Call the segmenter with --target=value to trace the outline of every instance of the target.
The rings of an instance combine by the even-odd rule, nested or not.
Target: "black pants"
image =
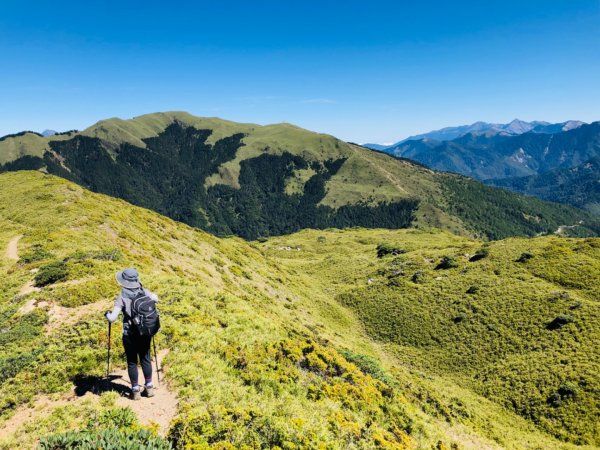
[[[127,359],[128,373],[132,386],[138,385],[138,358],[143,372],[146,383],[151,382],[152,378],[152,371],[150,349],[151,337],[147,336],[141,336],[137,335],[123,335],[123,343]]]

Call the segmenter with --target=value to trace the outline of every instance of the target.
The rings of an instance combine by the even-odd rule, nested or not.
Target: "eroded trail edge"
[[[17,261],[19,260],[18,249],[18,243],[19,241],[22,237],[22,235],[18,235],[9,241],[6,251],[5,255],[7,259],[11,259],[12,260]]]

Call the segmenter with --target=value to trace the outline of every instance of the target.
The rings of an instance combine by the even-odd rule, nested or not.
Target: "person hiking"
[[[158,301],[158,296],[143,287],[139,280],[139,274],[135,269],[129,268],[116,273],[116,280],[122,287],[121,292],[115,301],[113,310],[105,313],[106,319],[111,323],[116,321],[120,312],[123,312],[123,333],[122,340],[126,355],[128,372],[131,384],[131,392],[130,396],[132,400],[139,400],[141,396],[141,388],[138,382],[138,357],[145,380],[144,389],[148,398],[154,396],[154,387],[152,381],[152,367],[150,349],[152,336],[157,330],[150,333],[146,332],[140,332],[139,321],[135,310],[139,302],[151,302],[150,307],[158,317],[157,312],[154,306]]]

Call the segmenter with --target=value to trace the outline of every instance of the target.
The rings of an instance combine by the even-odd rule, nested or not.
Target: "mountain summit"
[[[94,191],[107,194],[153,210],[177,220],[219,235],[235,234],[248,239],[289,233],[305,228],[351,227],[358,226],[373,228],[438,227],[462,234],[497,238],[513,235],[531,235],[553,232],[561,226],[583,222],[576,232],[591,233],[596,226],[585,213],[498,190],[457,175],[438,173],[411,161],[397,158],[338,140],[332,136],[311,132],[289,124],[262,125],[237,123],[215,118],[200,118],[180,111],[144,115],[129,120],[115,119],[103,120],[81,132],[73,131],[46,137],[26,132],[0,139],[0,171],[39,169],[66,178]]]

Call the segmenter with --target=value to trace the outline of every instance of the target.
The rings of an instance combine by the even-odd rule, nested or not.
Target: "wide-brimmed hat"
[[[116,274],[116,279],[119,284],[126,288],[130,288],[131,289],[140,287],[139,277],[139,273],[135,269],[131,268],[127,268],[127,269],[120,271]]]

